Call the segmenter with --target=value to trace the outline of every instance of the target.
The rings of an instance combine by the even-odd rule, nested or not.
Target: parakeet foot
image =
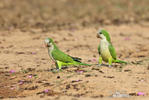
[[[112,65],[108,65],[108,67],[112,67]]]

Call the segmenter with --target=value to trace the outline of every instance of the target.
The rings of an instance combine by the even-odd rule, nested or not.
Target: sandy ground
[[[149,100],[149,44],[149,5],[149,0],[83,0],[12,0],[0,0],[0,99],[29,100],[42,100],[40,99],[49,100]],[[114,45],[117,52],[117,57],[122,60],[129,62],[128,65],[114,64],[111,68],[107,67],[106,63],[100,67],[94,65],[90,67],[86,66],[77,66],[79,67],[72,66],[63,69],[61,72],[55,73],[50,70],[56,68],[49,58],[47,49],[44,45],[44,39],[48,37],[53,38],[58,47],[63,51],[69,55],[82,58],[82,62],[93,64],[98,64],[98,54],[97,49],[100,40],[95,36],[100,28],[106,29],[111,35],[113,45]],[[137,95],[142,92],[142,96]]]
[[[133,24],[125,25],[114,26],[112,25],[86,28],[82,28],[66,30],[43,32],[42,30],[32,29],[28,31],[19,30],[7,31],[0,31],[0,94],[0,98],[10,99],[27,100],[40,99],[53,100],[51,99],[60,100],[65,100],[63,99],[72,100],[125,100],[148,100],[149,98],[149,61],[149,28],[146,26],[137,25]],[[60,72],[56,73],[51,72],[51,69],[55,68],[55,66],[51,61],[48,55],[47,50],[44,45],[44,40],[47,36],[53,38],[59,48],[66,53],[72,56],[81,57],[83,62],[93,64],[98,64],[98,57],[97,48],[100,40],[96,38],[96,34],[99,28],[103,28],[109,31],[112,39],[112,42],[116,49],[117,53],[117,57],[122,60],[130,62],[130,64],[126,65],[115,64],[110,68],[105,65],[98,67],[94,65],[90,67],[86,66],[80,66],[76,67],[72,66],[64,69]],[[111,96],[117,92],[131,96],[127,98],[112,98]],[[144,93],[144,96],[136,96],[140,92]]]

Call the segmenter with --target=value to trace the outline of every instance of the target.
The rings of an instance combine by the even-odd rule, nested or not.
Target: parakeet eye
[[[102,32],[99,33],[102,34]]]

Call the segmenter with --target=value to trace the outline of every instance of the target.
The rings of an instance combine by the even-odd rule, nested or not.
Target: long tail
[[[120,60],[119,61],[118,59],[113,62],[118,63],[123,63],[127,64],[127,62]]]
[[[73,63],[64,63],[61,65],[66,66],[73,65],[77,66],[82,65],[87,66],[91,66],[91,64],[81,63],[83,62],[78,62],[74,61]]]
[[[80,62],[79,61],[78,65],[90,66],[92,65],[90,64],[88,64]]]

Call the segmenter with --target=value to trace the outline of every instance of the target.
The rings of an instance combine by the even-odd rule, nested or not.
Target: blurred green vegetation
[[[46,30],[55,29],[59,29],[66,28],[75,27],[78,25],[80,25],[84,27],[86,26],[95,25],[116,24],[131,23],[139,23],[143,21],[149,21],[149,0],[0,0],[0,29],[4,29],[27,28],[41,28]]]

